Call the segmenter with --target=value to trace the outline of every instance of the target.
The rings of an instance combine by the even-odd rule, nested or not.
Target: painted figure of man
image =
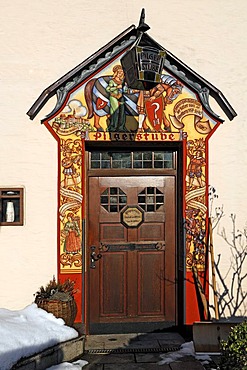
[[[167,105],[172,103],[178,96],[182,91],[182,84],[173,77],[169,75],[162,75],[160,83],[152,89],[148,91],[140,91],[139,94],[137,105],[139,116],[139,125],[138,129],[142,130],[145,123],[146,117],[150,115],[151,124],[155,129],[160,130],[161,123],[163,122],[164,128],[167,132],[170,128],[170,123],[167,119],[163,111]],[[148,111],[152,109],[153,110],[155,109],[154,115]],[[156,125],[157,121],[157,118],[159,118],[159,124]],[[158,111],[154,108],[159,107]],[[164,96],[164,92],[166,95]],[[154,102],[157,101],[157,103]]]
[[[77,176],[78,176],[75,166],[75,164],[80,165],[81,163],[81,158],[78,154],[74,155],[73,156],[73,151],[70,147],[66,147],[64,151],[64,157],[62,161],[62,165],[64,169],[63,171],[64,177],[64,186],[66,189],[69,185],[69,180],[71,177],[74,186],[75,186],[76,190],[78,186],[77,180]]]
[[[189,151],[188,152],[188,157],[190,158],[190,162],[188,166],[189,185],[190,189],[193,185],[194,181],[195,178],[201,188],[203,186],[202,179],[203,172],[202,171],[202,167],[206,165],[206,162],[204,157],[203,156],[203,151],[201,150],[196,150],[194,154]]]
[[[117,65],[113,67],[113,76],[105,90],[110,94],[109,101],[110,99],[110,124],[108,128],[108,132],[116,132],[114,131],[122,132],[126,131],[125,123],[126,121],[124,101],[123,93],[124,73],[121,65]]]

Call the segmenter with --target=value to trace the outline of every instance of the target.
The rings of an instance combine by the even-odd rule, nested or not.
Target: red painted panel
[[[186,300],[185,304],[186,310],[186,320],[185,324],[188,325],[192,325],[195,321],[199,321],[206,320],[205,313],[203,309],[203,307],[200,296],[197,291],[196,288],[192,271],[187,271],[186,276]],[[206,272],[206,283],[204,284],[205,280],[205,276],[204,272],[199,272],[198,274],[203,287],[205,292],[206,299],[208,300],[209,290],[208,278],[208,274]]]
[[[76,322],[80,323],[83,322],[82,313],[82,275],[80,274],[75,274],[69,273],[67,274],[60,274],[58,275],[58,279],[60,282],[64,282],[67,279],[71,279],[69,280],[75,281],[75,288],[76,292],[74,296],[77,306],[77,313],[75,321]]]

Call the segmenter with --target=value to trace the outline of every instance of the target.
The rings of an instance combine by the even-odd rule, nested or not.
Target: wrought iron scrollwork
[[[163,242],[158,242],[155,247],[157,250],[164,251],[165,249],[165,243]]]
[[[109,250],[109,246],[102,243],[101,242],[99,249],[100,251],[104,252],[108,252]]]
[[[149,243],[151,242],[144,243],[146,242],[140,243],[125,243],[109,244],[107,245],[103,243],[102,242],[99,248],[100,252],[105,252],[112,251],[110,252],[121,251],[139,251],[144,250],[142,251],[154,250],[165,251],[165,242],[163,241],[158,241],[160,242]]]

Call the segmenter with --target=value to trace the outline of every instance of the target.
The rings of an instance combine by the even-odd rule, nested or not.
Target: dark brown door
[[[89,225],[88,250],[90,275],[89,280],[89,329],[91,333],[97,333],[123,331],[137,330],[145,331],[149,328],[159,328],[175,322],[175,226],[175,176],[131,176],[129,177],[89,177]]]

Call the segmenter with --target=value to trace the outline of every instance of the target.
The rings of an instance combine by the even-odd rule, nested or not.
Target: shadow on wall
[[[210,212],[211,216],[212,228],[224,241],[230,253],[229,265],[228,270],[223,272],[221,268],[221,259],[222,255],[220,252],[215,258],[215,262],[214,262],[217,287],[216,295],[218,300],[219,316],[221,318],[234,318],[246,316],[247,310],[247,305],[246,301],[247,293],[243,287],[247,277],[247,273],[244,269],[244,265],[247,254],[247,226],[242,230],[238,229],[236,222],[236,214],[230,214],[231,224],[231,230],[226,230],[225,227],[221,227],[221,221],[224,216],[224,206],[218,207],[214,207],[213,203],[215,199],[219,199],[214,187],[210,186],[209,190]],[[210,308],[215,311],[215,307],[210,304]]]

